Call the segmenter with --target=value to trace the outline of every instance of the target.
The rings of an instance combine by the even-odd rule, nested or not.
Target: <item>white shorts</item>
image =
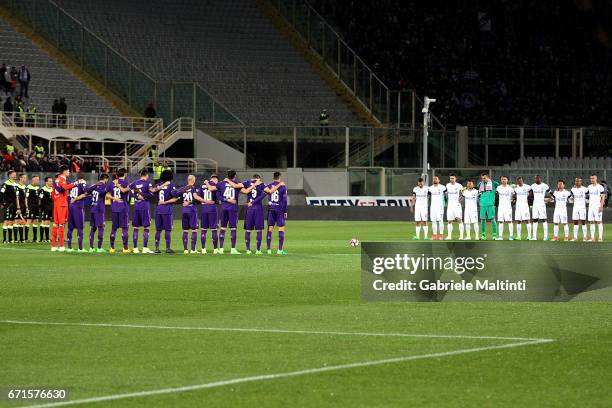
[[[533,206],[532,209],[532,219],[537,220],[547,220],[547,216],[546,207],[544,206]]]
[[[602,220],[602,215],[603,213],[599,211],[599,207],[597,207],[593,208],[589,207],[588,212],[588,221],[597,222],[601,222]]]
[[[435,222],[443,221],[444,219],[444,208],[442,207],[431,207],[430,210],[430,221]]]
[[[559,211],[555,210],[554,212],[553,219],[553,223],[558,224],[567,224],[568,219],[567,214],[567,210],[563,211]]]
[[[447,221],[453,221],[457,219],[461,220],[463,218],[462,213],[462,209],[460,204],[454,204],[456,205],[449,206],[447,209]]]
[[[427,222],[428,220],[428,211],[427,207],[420,207],[416,206],[414,210],[414,218],[415,222]]]
[[[502,222],[512,222],[512,208],[510,207],[498,207],[497,220],[497,221]]]
[[[531,219],[530,214],[529,207],[525,205],[520,205],[522,206],[517,206],[515,209],[515,220],[518,221],[530,221]]]
[[[480,221],[478,219],[478,214],[477,209],[473,209],[471,210],[465,210],[463,222],[466,224],[478,223],[476,222]]]
[[[574,207],[572,213],[572,219],[573,221],[586,220],[586,208],[583,207],[581,208]]]

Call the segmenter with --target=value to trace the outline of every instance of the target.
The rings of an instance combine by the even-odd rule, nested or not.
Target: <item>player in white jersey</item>
[[[512,202],[514,191],[512,187],[508,183],[508,176],[501,176],[501,184],[496,189],[496,193],[498,197],[498,209],[497,214],[499,225],[499,233],[495,240],[503,240],[504,224],[508,222],[509,228],[509,240],[513,240],[512,207]]]
[[[527,229],[527,240],[531,239],[531,217],[528,200],[531,189],[529,185],[524,184],[524,179],[520,176],[516,178],[516,185],[514,189],[516,203],[515,208],[516,236],[516,240],[521,240],[522,226],[524,222]]]
[[[416,186],[413,190],[411,201],[411,211],[413,211],[416,225],[416,235],[412,238],[419,241],[421,229],[423,229],[424,234],[423,236],[426,240],[428,236],[428,227],[427,223],[428,219],[428,187],[424,185],[424,181],[423,178],[419,178]]]
[[[456,175],[452,173],[449,177],[449,182],[446,186],[447,210],[447,219],[448,223],[447,227],[447,235],[446,239],[448,240],[452,239],[453,223],[458,223],[459,227],[460,240],[463,239],[464,231],[464,227],[462,221],[463,218],[462,213],[462,209],[460,201],[461,197],[462,185],[456,182]]]
[[[598,177],[595,175],[591,175],[590,180],[591,184],[588,186],[589,204],[587,214],[587,218],[590,224],[590,233],[591,237],[590,241],[595,241],[595,225],[598,224],[598,229],[599,241],[603,241],[604,230],[602,221],[603,211],[606,195],[604,187],[598,183]]]
[[[430,220],[432,223],[432,240],[443,240],[444,228],[444,201],[446,188],[440,184],[439,176],[434,176],[432,180],[433,184],[429,188],[429,194],[431,199],[430,204]]]
[[[479,194],[478,190],[474,188],[474,181],[471,179],[467,179],[467,188],[462,193],[464,199],[465,207],[463,222],[465,225],[465,233],[466,231],[465,240],[471,240],[470,231],[470,225],[473,225],[475,234],[475,239],[479,240],[479,230],[478,207],[478,202]]]
[[[559,239],[558,235],[559,231],[559,224],[562,224],[564,229],[564,241],[569,241],[569,227],[567,222],[568,218],[567,213],[567,203],[571,194],[570,192],[565,189],[565,180],[559,180],[557,184],[557,188],[552,194],[555,205],[553,220],[554,225],[553,230],[553,241],[558,241]]]
[[[582,185],[582,180],[580,177],[576,177],[574,186],[571,190],[572,197],[570,199],[571,203],[573,200],[572,220],[574,225],[573,230],[573,237],[572,241],[578,241],[579,224],[582,224],[582,229],[583,241],[588,241],[586,219],[587,219],[586,200],[588,193],[588,189]]]
[[[535,176],[535,181],[531,186],[533,196],[532,215],[533,224],[532,225],[532,233],[531,240],[537,240],[538,221],[542,221],[543,227],[543,239],[544,241],[548,240],[548,228],[546,208],[546,203],[548,200],[548,194],[550,193],[550,189],[548,185],[542,182],[542,178],[539,174]]]

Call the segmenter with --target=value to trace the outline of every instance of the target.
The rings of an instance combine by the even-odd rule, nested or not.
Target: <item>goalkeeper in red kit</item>
[[[59,173],[53,183],[53,188],[52,197],[54,205],[52,233],[52,244],[51,251],[65,251],[64,242],[64,227],[68,220],[68,196],[70,191],[75,185],[75,183],[68,183],[67,178],[70,173],[68,167],[64,165],[59,168]],[[59,239],[59,249],[57,246],[58,237]]]

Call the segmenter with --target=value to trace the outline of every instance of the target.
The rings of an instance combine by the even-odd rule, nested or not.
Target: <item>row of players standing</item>
[[[85,198],[91,196],[89,252],[107,252],[103,247],[105,220],[105,197],[111,201],[111,213],[110,252],[114,254],[117,231],[122,230],[123,253],[139,253],[138,245],[139,233],[142,228],[143,246],[142,253],[161,253],[160,246],[161,236],[164,232],[166,252],[173,253],[171,246],[175,202],[182,205],[183,253],[207,253],[207,235],[210,230],[214,254],[223,254],[226,229],[230,230],[231,254],[241,254],[236,248],[239,205],[238,200],[240,194],[245,194],[247,198],[245,225],[245,241],[247,253],[251,254],[251,232],[256,231],[255,254],[262,254],[261,247],[264,224],[263,198],[268,197],[268,213],[267,252],[272,254],[271,245],[274,227],[278,227],[278,254],[285,255],[284,246],[285,221],[287,214],[287,190],[279,172],[274,173],[274,181],[266,186],[259,175],[254,175],[251,179],[236,183],[236,172],[231,169],[222,181],[214,174],[200,185],[196,185],[196,176],[190,175],[185,186],[177,187],[172,181],[173,175],[170,169],[162,172],[159,182],[151,184],[147,170],[140,171],[140,178],[130,183],[126,178],[126,169],[119,169],[110,182],[107,174],[101,174],[97,183],[87,186],[85,180],[80,178],[75,182],[64,187],[68,193],[68,209],[65,223],[61,219],[53,224],[68,225],[67,237],[68,251],[72,250],[72,236],[75,228],[78,236],[78,251],[83,251],[83,231],[85,222]],[[150,201],[157,199],[155,214],[155,251],[151,251],[148,246],[151,211]],[[128,246],[130,207],[131,199],[135,203],[132,218],[133,234],[133,251]],[[59,233],[59,243],[52,239],[52,251],[63,251],[63,233]],[[201,251],[197,251],[197,233],[200,226]],[[203,207],[198,221],[198,203]],[[96,248],[94,242],[96,232],[98,239]],[[218,203],[221,204],[219,217]],[[189,235],[192,243],[189,248]],[[55,189],[60,188],[56,182]]]
[[[586,187],[582,185],[582,179],[577,177],[571,190],[565,190],[565,180],[559,180],[555,191],[551,192],[550,188],[538,174],[534,178],[534,183],[530,185],[524,183],[523,177],[517,177],[516,184],[510,185],[508,176],[502,176],[499,182],[491,180],[487,173],[482,173],[480,182],[476,186],[474,180],[468,179],[466,188],[459,184],[455,174],[449,175],[449,183],[443,186],[438,176],[433,177],[431,186],[425,186],[422,178],[418,180],[418,185],[413,189],[412,206],[415,215],[416,229],[415,239],[420,239],[420,233],[423,228],[424,238],[428,238],[428,217],[431,222],[433,231],[432,240],[444,240],[444,207],[447,207],[448,234],[446,240],[452,239],[453,223],[459,223],[460,240],[464,239],[464,231],[467,232],[465,239],[470,239],[470,227],[473,225],[477,240],[479,232],[478,220],[480,220],[481,239],[486,239],[486,222],[492,222],[493,239],[503,240],[504,223],[509,225],[509,240],[514,240],[513,219],[517,227],[516,239],[521,240],[522,225],[526,224],[528,240],[536,240],[538,225],[542,223],[544,240],[548,240],[548,228],[546,202],[555,202],[553,218],[553,240],[559,240],[559,224],[564,226],[564,240],[569,240],[568,212],[567,203],[573,203],[572,220],[574,224],[574,241],[578,240],[579,225],[582,225],[583,241],[595,241],[595,229],[597,225],[599,242],[603,240],[604,233],[602,219],[604,205],[606,197],[606,189],[599,183],[596,175],[590,175],[590,184]],[[586,220],[590,223],[590,239],[587,235]],[[465,209],[462,213],[461,202],[465,202]],[[514,218],[512,208],[513,202],[515,205]]]

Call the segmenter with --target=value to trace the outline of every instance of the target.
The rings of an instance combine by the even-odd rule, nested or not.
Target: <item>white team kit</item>
[[[414,217],[416,222],[428,222],[428,196],[429,190],[427,186],[419,187],[418,186],[413,189],[413,193],[415,197],[414,212]]]
[[[587,218],[586,202],[586,198],[588,191],[587,187],[582,186],[578,188],[574,186],[571,190],[571,193],[573,197],[572,221],[585,221]]]
[[[512,214],[512,197],[515,190],[509,185],[499,185],[496,190],[499,198],[497,217],[499,222],[512,222],[513,219]]]
[[[531,186],[524,184],[521,186],[517,186],[513,189],[516,196],[515,213],[515,221],[527,221],[531,220],[528,202],[528,195],[531,190]]]
[[[459,220],[463,219],[462,213],[462,209],[461,204],[459,200],[463,186],[458,183],[448,183],[446,186],[446,191],[448,200],[447,205],[447,221],[453,221],[459,219]]]
[[[591,183],[588,187],[589,203],[588,209],[587,216],[588,221],[593,222],[602,222],[602,213],[599,209],[601,201],[601,194],[606,193],[604,188],[601,184],[597,184],[593,185]]]
[[[475,188],[471,190],[467,189],[462,192],[464,198],[465,206],[463,221],[466,224],[478,223],[478,198],[479,194],[478,190]]]
[[[429,187],[429,193],[431,198],[430,209],[430,221],[435,222],[439,222],[443,221],[444,215],[444,193],[446,189],[443,185],[437,184],[439,185],[433,185]]]
[[[550,189],[548,185],[544,183],[539,184],[535,183],[531,185],[531,189],[533,193],[532,219],[537,220],[547,220],[546,206],[545,201],[545,195]]]
[[[568,219],[567,204],[568,200],[571,195],[571,193],[565,189],[560,191],[558,190],[554,191],[553,194],[555,205],[553,220],[554,224],[567,224]]]

